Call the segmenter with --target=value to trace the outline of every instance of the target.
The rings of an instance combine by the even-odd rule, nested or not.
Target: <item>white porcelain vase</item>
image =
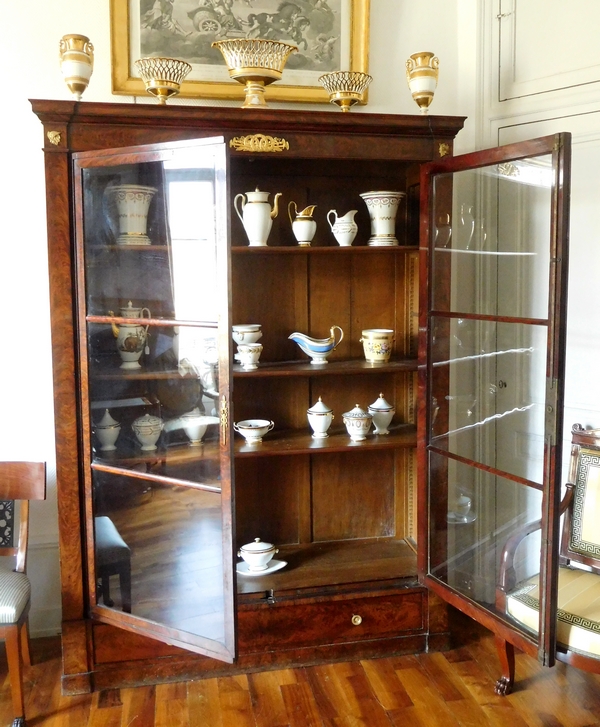
[[[151,241],[147,234],[147,224],[148,214],[151,202],[158,190],[153,187],[131,184],[108,186],[105,193],[118,223],[118,234],[116,240],[117,245],[150,245]]]
[[[392,191],[373,191],[359,194],[365,202],[369,212],[371,223],[371,236],[368,242],[368,246],[395,246],[399,244],[395,234],[396,216],[400,200],[405,197],[405,193]]]

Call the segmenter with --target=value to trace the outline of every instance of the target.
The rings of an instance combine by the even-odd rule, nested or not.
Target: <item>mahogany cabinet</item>
[[[443,648],[448,635],[445,605],[417,580],[417,391],[419,287],[419,173],[423,163],[448,157],[463,118],[106,104],[34,100],[32,104],[44,127],[54,370],[63,621],[63,688],[66,693],[288,665]],[[266,247],[251,247],[232,204],[236,195],[257,189],[282,194]],[[395,221],[399,246],[369,247],[370,215],[359,193],[376,190],[405,192]],[[397,409],[388,434],[351,442],[341,417],[358,403],[364,409],[382,394]],[[285,568],[259,576],[237,573],[238,548],[256,538],[276,544]],[[263,349],[257,370],[243,370],[236,361],[231,326],[260,322]],[[294,330],[322,339],[337,324],[345,334],[326,365],[313,365],[289,337]],[[364,328],[393,328],[396,344],[389,363],[367,364],[360,340]],[[310,247],[297,245],[286,210],[293,200],[299,209],[316,204],[317,233]],[[352,247],[340,247],[333,236],[325,215],[335,209],[340,216],[355,208],[358,235]],[[332,408],[335,416],[327,439],[312,439],[306,413],[319,397]],[[250,418],[273,420],[275,426],[258,446],[249,446],[233,429],[233,422]],[[128,227],[117,197],[138,196],[144,230]],[[192,411],[205,427],[201,442],[185,433]]]

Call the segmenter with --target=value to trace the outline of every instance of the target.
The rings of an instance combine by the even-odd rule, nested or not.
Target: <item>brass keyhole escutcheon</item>
[[[351,620],[352,624],[356,626],[360,625],[362,622],[362,617],[357,614],[353,614]]]

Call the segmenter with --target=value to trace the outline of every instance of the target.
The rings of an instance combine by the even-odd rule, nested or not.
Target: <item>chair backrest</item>
[[[587,565],[600,574],[600,488],[600,429],[585,430],[580,424],[575,424],[572,429],[572,441],[569,480],[574,486],[573,498],[569,507],[565,513],[561,543],[561,562],[574,562]]]
[[[46,464],[42,462],[0,462],[0,501],[12,500],[21,502],[19,520],[19,535],[14,547],[0,547],[0,556],[16,556],[16,563],[15,570],[25,573],[29,530],[29,500],[43,500],[46,496]]]

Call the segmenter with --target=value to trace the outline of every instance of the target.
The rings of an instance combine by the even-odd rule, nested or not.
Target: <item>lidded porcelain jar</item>
[[[395,413],[395,408],[385,400],[382,393],[380,393],[379,398],[368,407],[368,412],[372,415],[375,428],[375,434],[389,434],[388,426],[390,424]]]
[[[365,412],[357,403],[352,410],[347,412],[342,415],[347,431],[353,441],[364,441],[372,423],[372,414]]]
[[[320,396],[317,402],[311,407],[307,411],[308,422],[313,430],[313,438],[319,439],[328,437],[328,430],[334,418],[332,409],[323,402]]]
[[[117,449],[115,445],[121,430],[121,425],[111,415],[107,408],[99,423],[94,425],[94,431],[100,443],[102,451],[113,451]]]
[[[161,418],[147,413],[133,421],[132,428],[140,444],[143,451],[151,451],[157,449],[156,444],[162,431],[164,424]]]
[[[208,423],[208,418],[200,414],[199,408],[195,406],[195,408],[181,416],[181,422],[184,430],[190,441],[190,446],[199,446],[206,431]]]
[[[242,558],[247,563],[249,571],[261,571],[267,569],[269,563],[275,554],[279,552],[277,548],[273,544],[261,541],[260,538],[256,538],[254,542],[241,546],[238,552],[238,556]]]

